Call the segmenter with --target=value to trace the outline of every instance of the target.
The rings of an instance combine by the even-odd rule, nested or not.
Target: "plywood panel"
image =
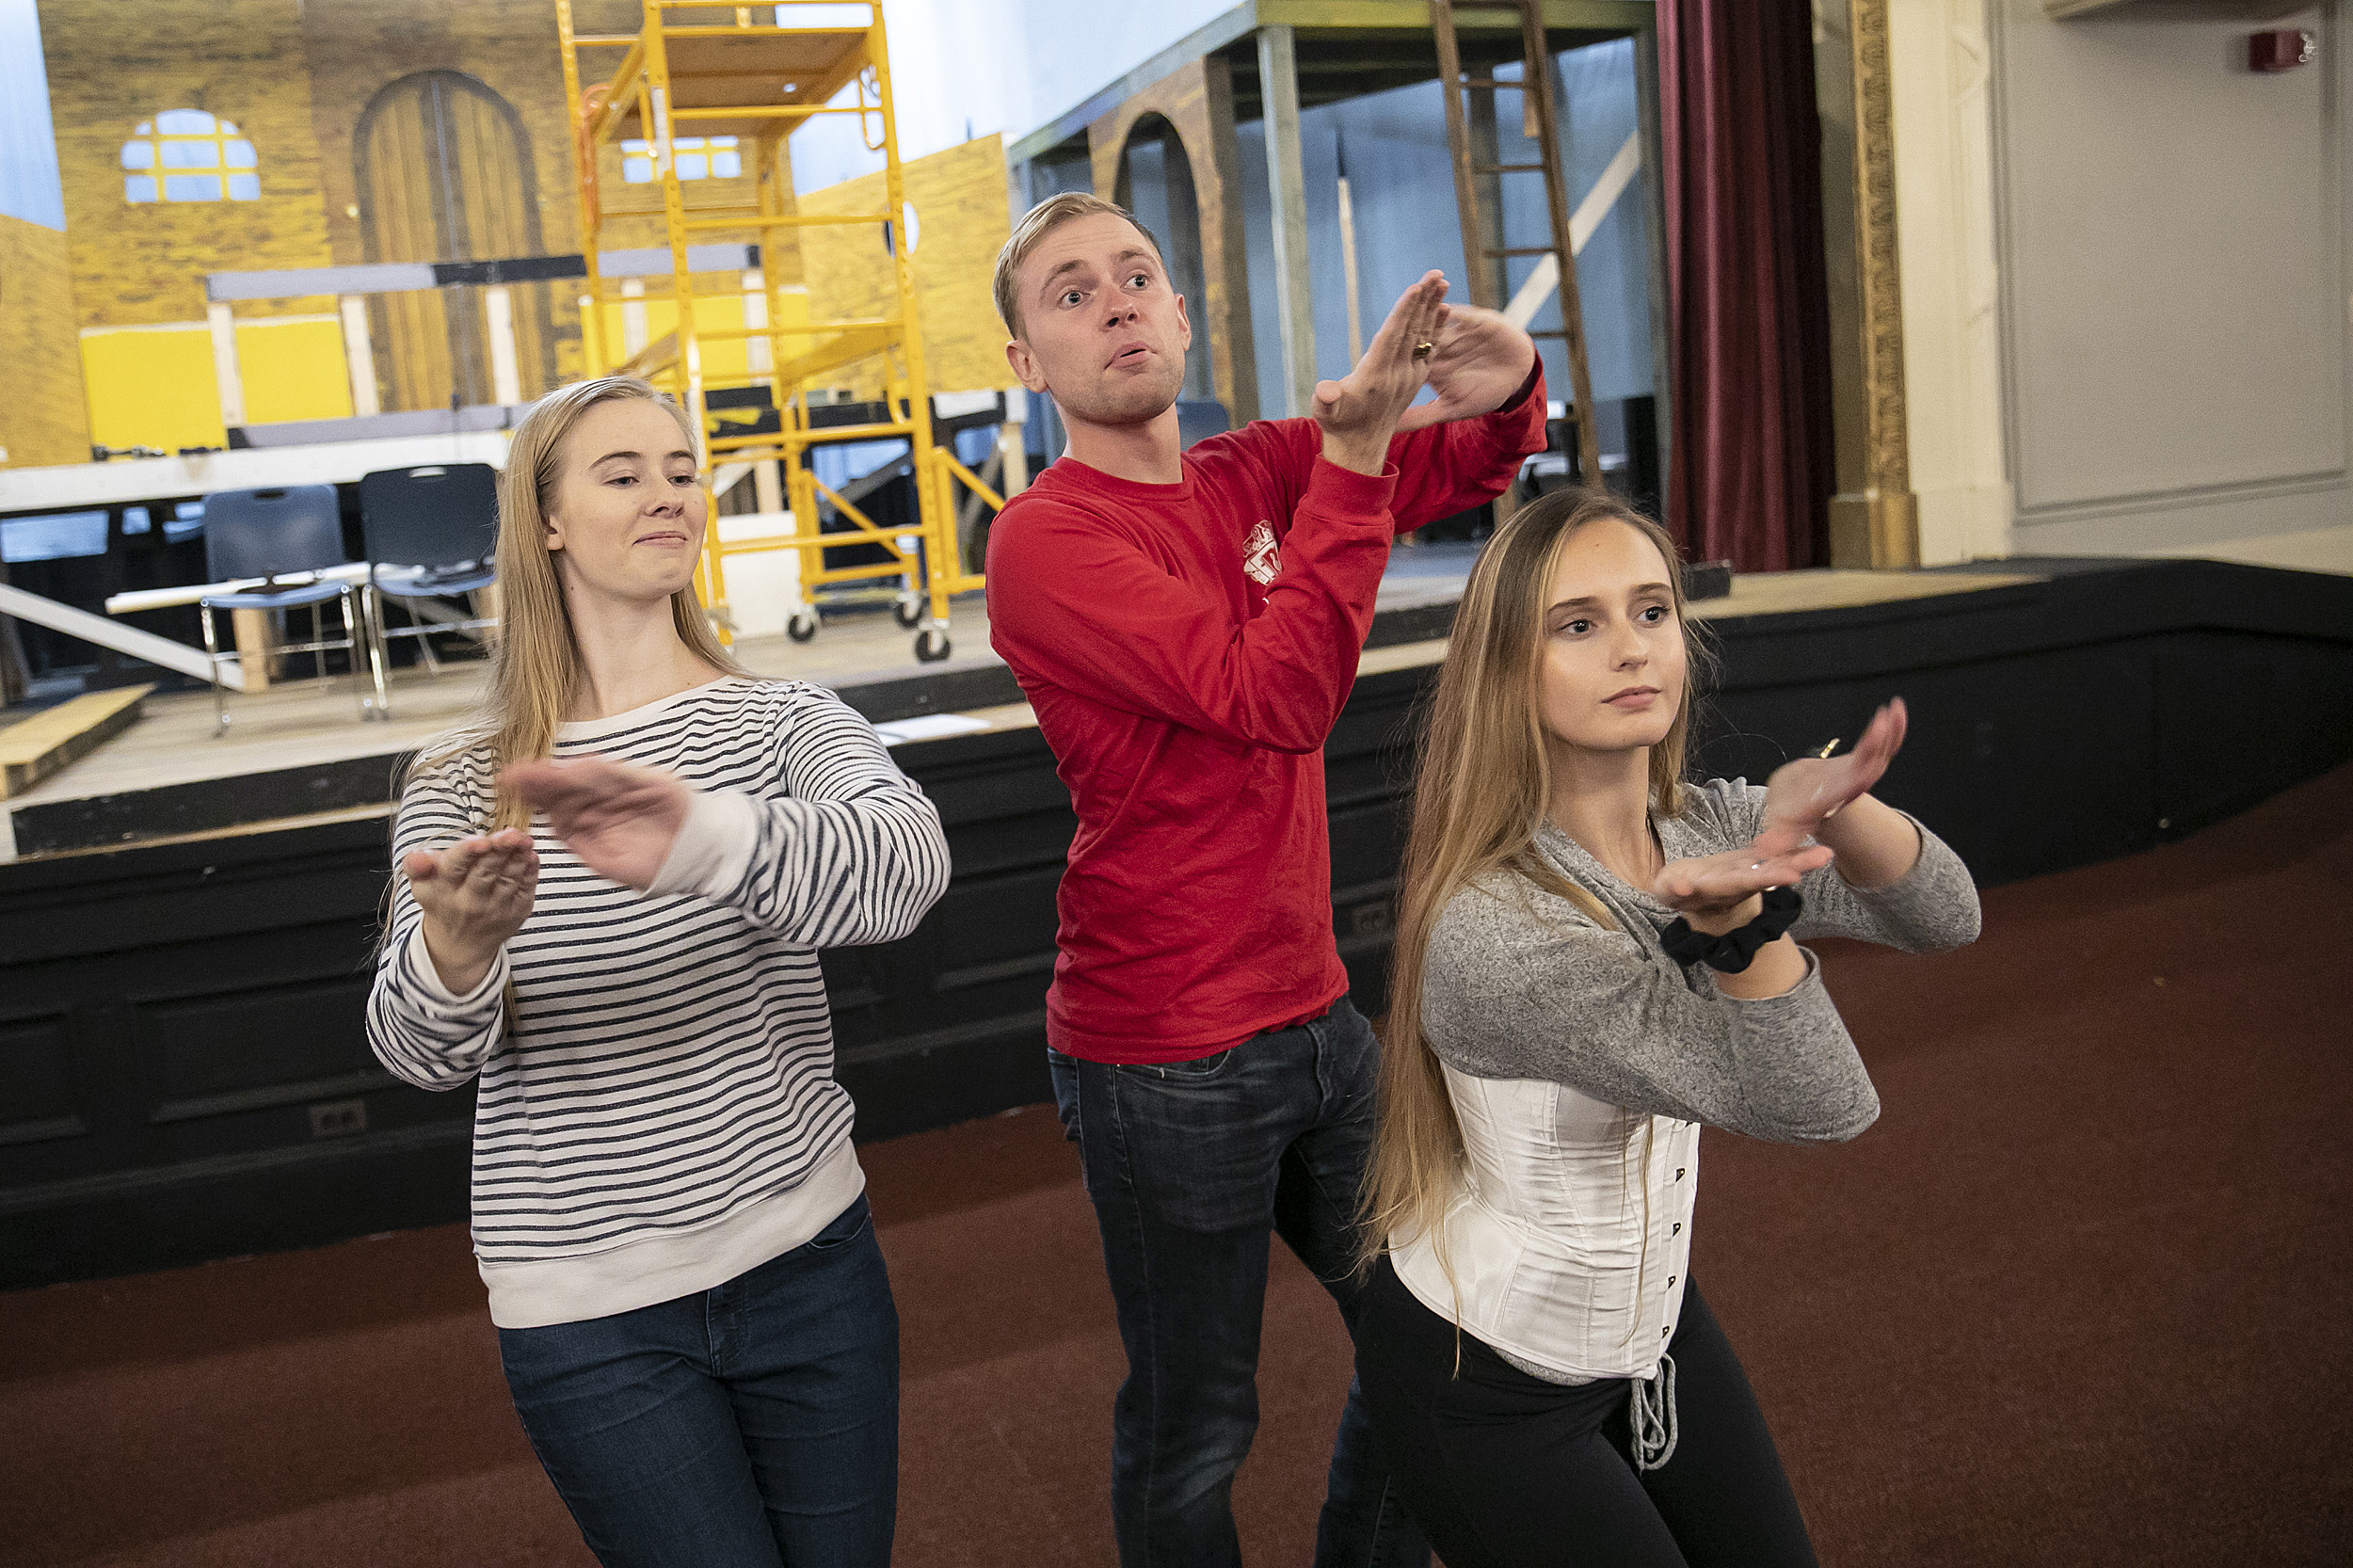
[[[64,233],[13,217],[0,216],[0,363],[8,366],[9,396],[0,400],[0,440],[8,466],[53,465],[87,460],[90,437],[77,335],[68,239]]]
[[[1006,333],[996,316],[992,294],[993,268],[1011,230],[1001,138],[993,135],[904,164],[904,188],[917,216],[918,240],[913,258],[930,385],[934,392],[1016,387],[1002,352]],[[875,227],[808,230],[802,250],[811,320],[877,317],[895,311],[890,260]],[[804,213],[878,213],[885,203],[884,175],[876,173],[802,196],[798,204]],[[841,380],[864,395],[879,395],[880,373],[864,368]]]
[[[235,332],[248,421],[254,424],[350,417],[353,412],[341,323],[335,318],[239,324]]]
[[[144,444],[170,451],[184,445],[222,446],[226,441],[215,376],[210,335],[200,325],[174,330],[130,328],[91,332],[80,340],[88,388],[90,440],[115,447]]]

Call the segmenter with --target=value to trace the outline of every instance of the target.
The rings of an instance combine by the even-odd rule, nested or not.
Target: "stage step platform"
[[[348,680],[294,681],[230,699],[231,728],[226,736],[213,736],[209,698],[200,693],[148,698],[146,722],[56,776],[0,798],[0,859],[94,850],[278,823],[383,812],[392,798],[398,769],[418,745],[464,718],[480,697],[487,663],[454,663],[439,680],[417,668],[395,673],[390,722],[359,722]],[[757,674],[828,685],[895,741],[1023,726],[1032,722],[1012,673],[989,649],[985,603],[977,593],[955,601],[952,623],[954,652],[947,662],[920,665],[908,658],[904,632],[878,610],[835,612],[808,644],[771,635],[740,640],[734,651]],[[1720,620],[1891,604],[2038,581],[2032,573],[1990,569],[1949,573],[1816,571],[1737,577],[1732,596],[1695,604],[1700,618]],[[1439,544],[1398,549],[1379,599],[1368,652],[1425,645],[1418,662],[1438,659],[1477,546]],[[904,725],[931,715],[975,715],[954,727]]]

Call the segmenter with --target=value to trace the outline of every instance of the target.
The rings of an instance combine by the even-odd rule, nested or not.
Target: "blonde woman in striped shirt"
[[[691,588],[707,520],[691,428],[678,405],[638,379],[611,377],[568,386],[539,402],[517,432],[501,485],[503,625],[489,699],[474,724],[425,748],[402,792],[388,930],[369,1010],[370,1044],[390,1071],[430,1090],[479,1080],[472,1174],[472,1235],[509,1384],[533,1446],[600,1560],[609,1565],[885,1564],[895,1513],[898,1324],[849,1135],[854,1109],[832,1075],[832,1040],[818,949],[903,937],[945,888],[949,858],[935,808],[894,766],[869,725],[823,688],[751,678],[715,643]]]

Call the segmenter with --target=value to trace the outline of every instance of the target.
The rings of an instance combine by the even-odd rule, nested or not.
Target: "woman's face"
[[[707,505],[693,451],[677,421],[659,405],[636,397],[596,403],[573,425],[559,449],[555,492],[545,513],[547,539],[568,595],[584,592],[629,602],[663,600],[690,585],[704,540]]]
[[[1539,698],[1544,728],[1552,742],[1601,753],[1657,745],[1672,728],[1685,693],[1687,658],[1683,632],[1674,608],[1671,566],[1649,538],[1624,520],[1602,518],[1578,528],[1562,545],[1545,600]]]

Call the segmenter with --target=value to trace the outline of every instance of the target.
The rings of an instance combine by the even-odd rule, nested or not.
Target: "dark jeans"
[[[1258,1035],[1217,1055],[1167,1065],[1111,1065],[1048,1053],[1064,1133],[1080,1146],[1086,1189],[1096,1208],[1129,1371],[1113,1405],[1112,1510],[1122,1562],[1128,1568],[1228,1568],[1241,1561],[1229,1489],[1258,1424],[1256,1381],[1271,1233],[1280,1236],[1328,1288],[1353,1331],[1360,1292],[1353,1270],[1358,1187],[1370,1146],[1378,1046],[1367,1022],[1343,999],[1324,1019]],[[1428,1552],[1375,1456],[1360,1395],[1353,1382],[1338,1427],[1316,1546],[1317,1568],[1424,1563]]]
[[[1357,1333],[1358,1368],[1381,1445],[1448,1568],[1809,1568],[1817,1562],[1800,1512],[1739,1362],[1694,1285],[1687,1285],[1678,1325],[1667,1348],[1676,1368],[1677,1441],[1666,1464],[1639,1474],[1629,1455],[1628,1379],[1615,1378],[1570,1387],[1546,1383],[1508,1365],[1492,1348],[1426,1307],[1382,1260],[1372,1272]]]
[[[502,1362],[527,1435],[591,1548],[607,1568],[854,1568],[888,1563],[895,1518],[898,1432],[898,1318],[863,1194],[810,1241],[709,1290],[613,1317],[500,1333]]]

